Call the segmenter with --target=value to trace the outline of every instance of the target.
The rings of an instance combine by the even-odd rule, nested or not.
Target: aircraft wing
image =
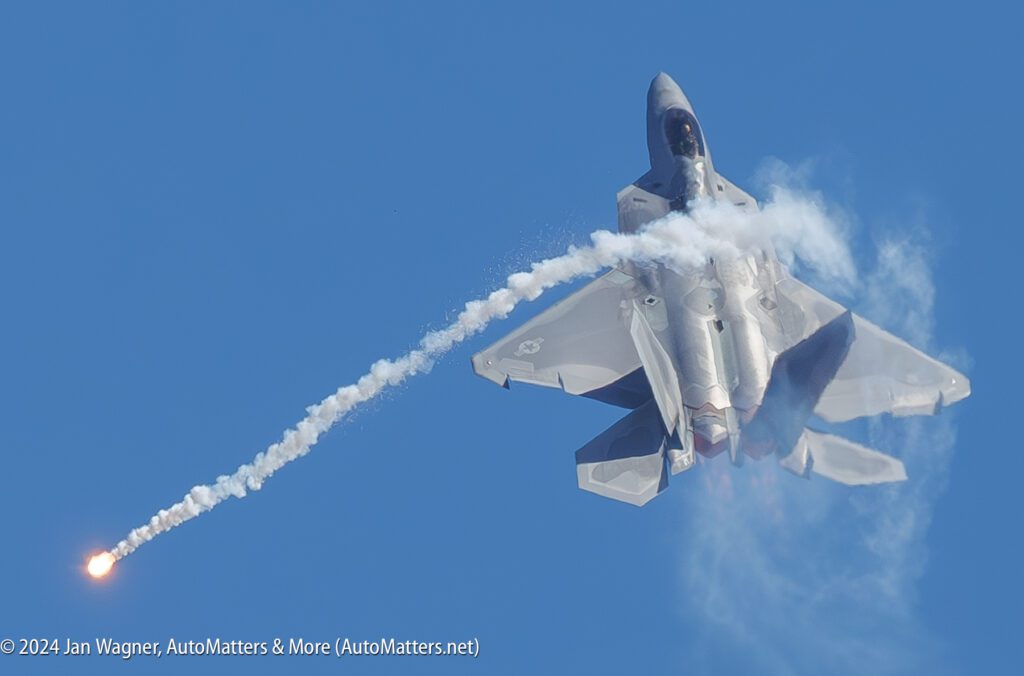
[[[494,344],[471,357],[475,373],[504,386],[513,381],[560,388],[571,394],[586,394],[612,384],[641,368],[641,361],[634,346],[629,324],[637,284],[629,274],[617,269],[604,275],[542,313]]]
[[[854,315],[855,339],[848,355],[835,377],[823,393],[815,410],[816,414],[832,423],[885,413],[901,416],[936,413],[939,408],[957,402],[970,394],[970,384],[967,378],[952,368],[925,354],[898,338],[859,316]]]
[[[863,318],[853,314],[854,337],[847,354],[834,378],[825,388],[814,410],[815,414],[830,422],[839,422],[886,413],[898,416],[936,413],[937,409],[965,398],[970,392],[970,384],[965,376]],[[777,307],[773,309],[775,324],[766,321],[766,336],[780,348],[787,349],[804,340],[820,328],[847,310],[797,279],[787,278],[776,283]]]

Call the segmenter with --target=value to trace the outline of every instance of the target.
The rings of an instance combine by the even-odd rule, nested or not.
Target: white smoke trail
[[[230,474],[219,476],[213,484],[195,486],[177,503],[156,513],[146,524],[134,529],[109,552],[117,559],[123,558],[154,537],[217,506],[232,495],[239,498],[260,487],[282,466],[307,454],[319,438],[351,410],[411,376],[429,371],[433,361],[467,338],[483,330],[492,320],[506,317],[522,300],[533,300],[552,287],[630,261],[642,263],[660,262],[679,269],[702,265],[709,256],[724,259],[773,245],[784,260],[798,258],[813,262],[820,274],[840,279],[853,277],[853,264],[844,247],[822,246],[821,242],[835,242],[835,226],[817,204],[780,193],[757,213],[745,213],[726,203],[698,203],[689,215],[674,214],[651,224],[635,235],[594,231],[590,247],[571,247],[564,255],[534,263],[529,271],[509,275],[507,285],[481,300],[469,301],[451,325],[424,335],[417,348],[394,360],[379,360],[354,384],[346,385],[307,410],[309,414],[278,441]]]

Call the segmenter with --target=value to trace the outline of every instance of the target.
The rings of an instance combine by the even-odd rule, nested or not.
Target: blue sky
[[[1013,272],[1020,249],[1019,8],[899,3],[870,5],[677,3],[475,6],[250,3],[52,4],[0,8],[0,347],[0,413],[6,449],[1,479],[0,636],[137,640],[310,638],[481,640],[479,661],[364,658],[355,664],[305,658],[137,659],[124,670],[141,673],[273,671],[393,673],[690,673],[852,671],[1010,673],[1020,661],[1021,592],[1018,486],[1023,467],[1015,446],[1020,370]],[[736,477],[731,495],[709,489],[723,468],[685,475],[642,510],[578,491],[572,452],[619,417],[622,411],[537,388],[502,390],[471,374],[469,355],[572,289],[559,289],[458,349],[429,374],[367,406],[254,496],[231,502],[138,550],[102,585],[81,575],[84,553],[111,545],[191,487],[245,463],[326,394],[358,377],[378,357],[399,355],[468,300],[500,285],[507,273],[615,224],[614,193],[646,170],[644,108],[647,83],[661,69],[679,81],[697,110],[720,172],[755,192],[769,157],[808,170],[806,181],[849,217],[855,252],[870,281],[855,306],[887,297],[878,245],[896,238],[928,261],[936,292],[929,348],[952,355],[973,379],[974,395],[935,421],[885,423],[884,438],[917,445],[908,493],[862,492],[779,477],[784,521],[767,519]],[[110,673],[109,659],[0,657],[3,673]],[[892,522],[913,513],[906,546],[892,546]],[[911,306],[902,316],[904,336],[919,329]]]

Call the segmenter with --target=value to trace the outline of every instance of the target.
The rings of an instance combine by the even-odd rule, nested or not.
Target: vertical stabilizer
[[[633,301],[633,310],[630,328],[630,334],[650,385],[665,428],[670,434],[678,428],[684,411],[680,385],[675,366],[669,355],[659,341],[647,320],[641,306],[637,301]]]

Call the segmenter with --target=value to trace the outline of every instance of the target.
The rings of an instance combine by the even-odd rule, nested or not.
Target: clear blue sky
[[[709,673],[841,670],[1009,673],[1020,664],[1021,591],[1019,405],[1019,300],[1009,274],[1020,267],[1020,10],[1003,3],[850,3],[844,8],[785,3],[508,4],[484,10],[471,3],[124,3],[7,3],[0,11],[0,415],[5,438],[0,483],[0,637],[112,637],[124,640],[310,638],[481,640],[480,660],[365,658],[355,663],[292,658],[136,659],[124,673],[261,673],[300,669],[304,673]],[[755,524],[768,558],[693,556],[694,500],[719,500],[693,471],[642,510],[578,491],[572,453],[622,412],[538,388],[502,390],[471,374],[468,356],[568,290],[519,310],[421,377],[366,408],[244,502],[235,500],[138,550],[99,586],[80,573],[86,551],[110,545],[189,489],[247,461],[302,416],[304,407],[360,375],[377,357],[398,355],[467,300],[491,289],[519,266],[615,223],[614,193],[646,170],[644,108],[647,83],[661,69],[676,77],[698,110],[719,170],[746,187],[767,157],[814,165],[811,184],[854,215],[859,255],[869,262],[872,242],[903,222],[925,223],[936,288],[934,345],[965,356],[975,393],[936,423],[958,435],[949,464],[932,480],[922,522],[893,609],[859,596],[885,576],[887,562],[863,552],[868,523],[851,514],[882,495],[790,481],[783,488],[844,512],[843,521],[798,519],[800,537],[784,539],[789,521]],[[113,659],[0,657],[0,673],[111,673]],[[833,589],[820,574],[747,575],[782,560],[876,582]],[[726,595],[727,621],[695,592],[691,565]],[[825,596],[798,621],[790,612]],[[766,578],[793,593],[757,588]]]

